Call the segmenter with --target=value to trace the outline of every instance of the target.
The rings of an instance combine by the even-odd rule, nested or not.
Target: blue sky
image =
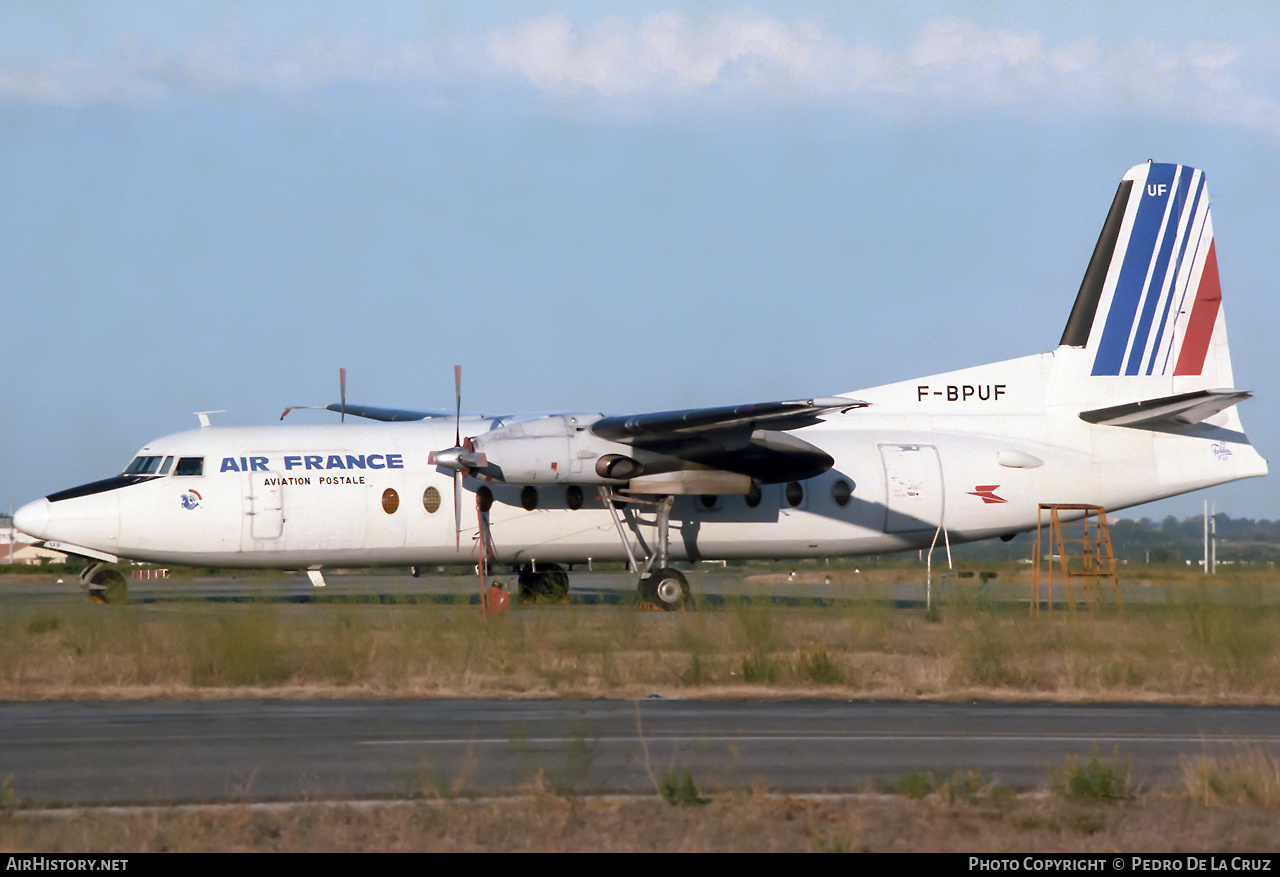
[[[1241,408],[1246,428],[1265,457],[1280,449],[1280,409],[1270,386],[1280,240],[1280,15],[1267,4],[1164,4],[1113,10],[1109,4],[896,3],[886,10],[841,3],[252,3],[7,3],[0,5],[0,271],[5,313],[6,414],[0,421],[0,499],[17,503],[118,471],[147,439],[195,426],[194,410],[227,409],[221,424],[271,423],[286,405],[335,400],[338,366],[347,366],[352,400],[417,407],[450,407],[453,363],[464,365],[464,406],[473,411],[648,410],[835,393],[1050,349],[1056,344],[1120,174],[1146,158],[1195,164],[1208,174],[1237,386],[1259,393]],[[1280,494],[1270,477],[1148,506],[1138,514],[1198,514],[1204,497],[1232,516],[1280,518]]]

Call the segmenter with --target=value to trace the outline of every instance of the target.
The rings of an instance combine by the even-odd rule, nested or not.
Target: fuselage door
[[[277,473],[258,471],[249,472],[249,493],[247,505],[247,512],[250,522],[249,532],[254,540],[266,540],[277,539],[282,535],[284,519],[283,504],[283,488],[281,476]]]
[[[886,496],[886,514],[884,528],[885,533],[899,533],[936,530],[942,520],[943,512],[943,485],[940,461],[936,446],[911,444],[881,444],[880,450],[885,472]]]

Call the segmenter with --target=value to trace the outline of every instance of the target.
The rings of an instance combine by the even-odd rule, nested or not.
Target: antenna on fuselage
[[[201,428],[206,428],[211,426],[211,421],[209,415],[220,413],[225,413],[225,409],[218,410],[195,412],[195,416],[198,417]]]
[[[340,400],[341,422],[345,422],[346,377],[346,368],[340,368]]]

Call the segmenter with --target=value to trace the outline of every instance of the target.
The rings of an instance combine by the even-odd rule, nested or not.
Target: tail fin
[[[1233,385],[1205,177],[1202,171],[1183,165],[1148,163],[1131,168],[1123,177],[1091,259],[1060,344],[1085,350],[1083,361],[1092,376],[1146,376],[1176,392]]]

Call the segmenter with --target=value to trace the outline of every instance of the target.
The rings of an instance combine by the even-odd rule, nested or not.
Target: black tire
[[[659,568],[642,579],[639,586],[640,597],[644,601],[668,611],[684,610],[690,601],[690,591],[686,578],[679,571],[672,568]]]
[[[517,571],[517,577],[520,601],[525,602],[532,602],[536,600],[539,575],[533,572],[530,564],[522,564]]]
[[[91,580],[89,594],[91,602],[113,605],[127,604],[127,582],[122,573],[113,569],[107,569],[96,573]]]
[[[559,565],[550,564],[542,574],[544,595],[553,601],[558,602],[567,598],[569,590],[569,580],[568,573]]]
[[[523,602],[535,602],[540,599],[550,602],[559,602],[567,597],[569,589],[569,580],[567,572],[558,564],[545,564],[535,573],[530,563],[519,567],[518,576],[520,597]]]

